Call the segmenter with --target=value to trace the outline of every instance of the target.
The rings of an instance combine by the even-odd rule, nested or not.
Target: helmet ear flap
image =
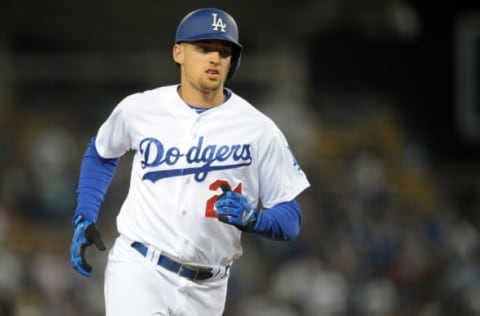
[[[232,55],[231,63],[229,72],[227,75],[227,80],[231,79],[231,78],[238,69],[240,67],[241,57],[241,50],[237,49],[235,49]]]

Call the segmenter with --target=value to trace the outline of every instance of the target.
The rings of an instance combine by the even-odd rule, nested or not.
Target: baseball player
[[[209,316],[222,315],[226,299],[229,270],[233,262],[242,255],[241,234],[245,232],[276,240],[292,240],[300,233],[301,211],[297,196],[309,186],[309,182],[294,157],[283,134],[271,120],[224,85],[239,67],[243,48],[240,43],[236,21],[226,12],[216,8],[201,8],[186,15],[179,23],[172,52],[174,62],[179,66],[180,83],[127,96],[117,105],[89,143],[82,162],[77,193],[77,205],[73,218],[73,237],[70,250],[72,266],[84,276],[91,276],[92,268],[85,259],[85,249],[93,243],[100,251],[106,248],[95,225],[101,204],[114,175],[118,160],[128,151],[134,151],[129,190],[116,219],[119,234],[109,252],[104,284],[106,311],[108,316],[167,315]]]

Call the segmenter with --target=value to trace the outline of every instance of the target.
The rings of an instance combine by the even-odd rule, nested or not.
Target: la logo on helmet
[[[223,22],[221,18],[218,18],[217,20],[217,13],[212,13],[213,20],[212,24],[214,32],[215,31],[219,31],[219,27],[221,32],[225,32],[226,25],[227,24]]]

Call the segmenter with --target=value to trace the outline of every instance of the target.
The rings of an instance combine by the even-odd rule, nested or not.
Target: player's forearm
[[[77,192],[77,205],[74,216],[81,214],[85,218],[93,222],[96,222],[100,207],[103,201],[108,188],[114,175],[119,159],[103,159],[98,153],[95,147],[95,137],[93,137],[87,148],[82,161]]]
[[[300,231],[301,221],[301,209],[298,200],[294,199],[291,201],[278,204],[268,209],[263,210],[259,221],[254,228],[254,232],[268,238],[278,240],[291,240],[297,237]]]

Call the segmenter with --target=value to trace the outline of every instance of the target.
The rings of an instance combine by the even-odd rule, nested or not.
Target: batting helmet
[[[227,80],[231,78],[240,65],[241,54],[243,47],[239,42],[239,34],[237,25],[233,17],[223,10],[215,8],[202,8],[191,12],[184,17],[179,24],[176,33],[175,43],[199,41],[202,40],[219,40],[227,42],[231,44],[233,48],[230,71],[227,75]]]

